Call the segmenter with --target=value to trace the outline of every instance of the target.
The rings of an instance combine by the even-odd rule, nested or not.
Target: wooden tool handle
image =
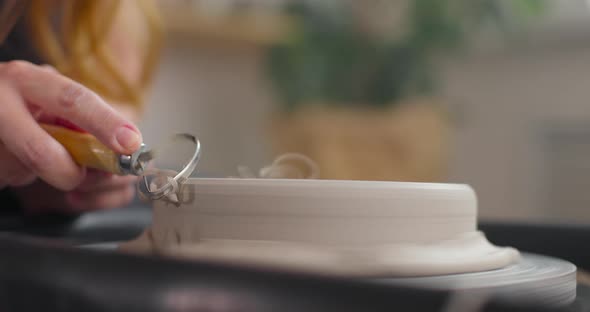
[[[116,174],[121,174],[118,155],[96,139],[93,135],[72,130],[59,126],[45,124],[41,124],[41,127],[60,143],[61,143],[70,154],[76,163],[82,166],[109,172]]]

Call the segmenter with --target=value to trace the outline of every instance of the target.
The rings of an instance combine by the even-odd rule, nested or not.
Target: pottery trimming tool
[[[111,150],[90,134],[65,128],[60,126],[41,124],[41,127],[45,130],[66,148],[76,163],[83,166],[108,172],[119,175],[131,175],[142,176],[138,187],[142,194],[151,199],[159,199],[177,190],[179,185],[189,178],[198,163],[200,155],[200,143],[195,136],[188,134],[178,134],[172,137],[168,142],[190,147],[186,162],[172,170],[161,170],[156,166],[150,165],[157,156],[163,156],[178,154],[178,149],[168,149],[174,144],[167,144],[165,148],[159,147],[154,149],[142,144],[139,150],[131,155],[120,155]],[[25,0],[5,0],[0,6],[0,45],[4,42],[12,29],[24,12],[29,2]]]
[[[55,125],[41,124],[41,127],[60,143],[70,154],[75,162],[79,165],[120,175],[133,175],[141,177],[138,187],[142,194],[151,199],[159,199],[178,190],[178,186],[188,179],[195,169],[200,157],[201,148],[199,140],[195,136],[184,133],[174,135],[164,144],[158,144],[156,148],[151,148],[142,143],[139,149],[134,153],[130,155],[117,154],[100,142],[97,138],[90,134]],[[181,160],[168,161],[167,168],[174,167],[167,170],[159,169],[159,164],[154,164],[155,160],[164,158],[181,158]]]

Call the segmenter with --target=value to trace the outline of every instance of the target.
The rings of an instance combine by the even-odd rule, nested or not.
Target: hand
[[[38,177],[58,190],[71,191],[83,183],[87,170],[76,165],[65,149],[39,126],[38,121],[50,122],[58,118],[68,121],[94,135],[104,144],[116,152],[129,155],[138,149],[142,140],[140,133],[134,125],[92,91],[53,70],[22,61],[15,61],[7,63],[0,63],[0,188],[7,186],[21,186],[30,184]]]
[[[48,185],[41,181],[36,182],[31,185],[24,187],[14,188],[13,190],[22,203],[26,213],[33,214],[53,212],[68,213],[78,213],[100,209],[118,208],[126,205],[134,198],[136,177],[132,176],[118,176],[103,172],[89,169],[83,182],[73,190],[68,192],[64,192]]]
[[[67,210],[82,211],[106,208],[117,208],[128,204],[134,197],[137,177],[133,176],[118,176],[103,172],[89,170],[85,180],[75,190],[65,193],[65,197],[67,204]]]
[[[135,194],[137,177],[133,176],[118,176],[105,172],[89,169],[83,182],[73,190],[69,192],[62,193],[58,197],[64,197],[65,204],[60,207],[60,211],[71,212],[76,212],[123,207],[133,200]],[[117,111],[130,120],[135,121],[139,119],[138,112],[127,105],[121,105],[114,103],[110,103]]]

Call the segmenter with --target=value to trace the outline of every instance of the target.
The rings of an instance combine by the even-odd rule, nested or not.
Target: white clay
[[[493,246],[476,228],[477,206],[475,192],[467,185],[388,182],[266,179],[190,179],[182,187],[176,204],[164,199],[154,202],[154,217],[151,232],[153,248],[173,255],[348,275],[387,276],[419,276],[471,272],[497,269],[518,261],[519,253],[515,249]]]

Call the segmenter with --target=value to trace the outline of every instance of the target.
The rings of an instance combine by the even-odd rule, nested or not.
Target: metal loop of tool
[[[191,158],[182,169],[178,172],[170,170],[165,170],[154,168],[146,169],[140,177],[140,181],[143,185],[144,189],[138,183],[138,187],[140,194],[152,200],[156,200],[174,195],[174,198],[177,198],[180,187],[190,176],[194,171],[200,159],[201,151],[200,141],[194,136],[189,134],[178,134],[171,139],[176,140],[181,139],[188,140],[195,145],[195,150]],[[150,176],[156,178],[153,180],[148,179]]]

